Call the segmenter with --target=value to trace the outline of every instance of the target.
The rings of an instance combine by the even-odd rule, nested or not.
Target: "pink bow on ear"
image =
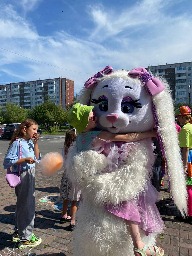
[[[128,75],[133,78],[137,78],[138,77],[145,86],[151,95],[153,96],[159,93],[165,89],[165,87],[162,82],[158,79],[154,77],[150,74],[148,72],[145,68],[140,67],[135,69],[134,69],[129,72]]]
[[[110,74],[113,70],[114,69],[110,66],[106,66],[105,68],[97,73],[92,77],[87,80],[84,85],[86,89],[92,88],[97,84],[98,78],[100,78],[104,76],[105,75],[106,75]]]

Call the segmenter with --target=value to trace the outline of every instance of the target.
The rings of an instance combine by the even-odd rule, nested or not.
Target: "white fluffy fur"
[[[175,123],[173,106],[171,96],[166,90],[154,97],[153,101],[156,107],[158,117],[159,127],[158,131],[161,136],[163,143],[167,165],[167,170],[170,177],[171,192],[176,205],[183,215],[187,212],[187,202],[186,200],[187,196],[186,185],[183,167],[180,153],[180,149],[178,143],[177,132],[175,127]]]
[[[104,205],[107,201],[116,204],[122,201],[132,199],[145,189],[147,182],[150,178],[151,171],[154,160],[153,149],[150,138],[133,143],[133,147],[123,164],[109,173],[103,173],[107,165],[107,160],[105,156],[91,150],[77,154],[75,143],[70,149],[65,164],[70,179],[81,186],[83,198],[78,211],[78,221],[77,226],[73,233],[74,237],[74,255],[77,256],[133,256],[133,245],[130,235],[127,230],[124,220],[116,217],[106,211]],[[158,129],[163,141],[171,184],[171,188],[174,200],[178,207],[182,212],[186,212],[186,192],[185,183],[174,120],[174,116],[172,100],[169,92],[167,89],[153,98],[148,95],[138,79],[132,79],[127,76],[127,71],[117,71],[108,76],[104,77],[94,89],[83,89],[80,96],[80,102],[88,105],[91,97],[97,98],[100,95],[107,95],[109,104],[107,112],[102,112],[95,104],[95,109],[98,119],[99,125],[102,129],[111,131],[106,116],[111,113],[118,113],[117,127],[116,132],[144,131],[153,128],[154,122],[152,122],[153,114],[151,110],[152,100],[157,112],[159,125]],[[125,82],[132,87],[129,92],[131,97],[135,99],[140,98],[142,105],[142,109],[135,109],[135,115],[128,115],[121,112],[121,103],[123,98],[127,96],[127,91],[130,89],[125,89]],[[153,234],[147,237],[142,234],[143,240],[148,245],[154,243],[157,234]],[[108,89],[103,89],[104,84],[109,84]],[[117,80],[120,84],[116,85]]]
[[[66,170],[71,170],[68,172],[68,176],[71,181],[77,183],[81,185],[81,187],[86,187],[89,183],[93,176],[103,169],[107,166],[107,161],[106,157],[102,154],[99,154],[95,151],[91,150],[83,152],[77,154],[76,149],[76,144],[75,142],[71,148],[70,146],[70,148],[66,162]]]
[[[68,175],[72,182],[78,183],[81,186],[83,195],[86,196],[87,194],[93,198],[93,200],[99,204],[108,203],[118,204],[122,201],[132,199],[142,191],[143,191],[148,180],[150,176],[150,172],[152,168],[154,161],[154,156],[152,153],[152,146],[150,140],[143,140],[139,142],[135,142],[133,147],[132,154],[127,157],[126,163],[117,169],[112,172],[108,173],[101,173],[100,170],[105,168],[107,164],[107,161],[105,156],[91,150],[89,151],[83,152],[74,156],[73,153],[75,149],[75,145],[70,149],[68,157],[66,163],[67,170],[71,169]],[[73,169],[70,168],[72,165]],[[146,173],[146,169],[148,170]]]

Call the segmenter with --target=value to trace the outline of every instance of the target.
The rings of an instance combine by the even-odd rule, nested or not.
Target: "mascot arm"
[[[150,179],[150,171],[152,170],[152,166],[154,162],[154,155],[151,149],[151,140],[143,140],[143,141],[135,143],[135,147],[134,152],[128,155],[127,159],[116,169],[109,173],[105,173],[97,175],[96,174],[93,180],[92,180],[90,188],[92,193],[94,193],[95,199],[96,200],[101,203],[103,202],[117,204],[122,201],[130,200],[136,197],[140,192],[144,190],[148,180]]]
[[[66,170],[68,178],[74,183],[77,183],[81,188],[84,187],[88,186],[93,178],[94,174],[95,175],[107,166],[107,158],[102,154],[95,152],[97,151],[90,150],[78,153],[77,152],[76,147],[76,143],[74,143],[72,147],[70,147],[65,163]]]
[[[80,186],[82,190],[86,191],[86,194],[90,195],[99,203],[104,203],[104,202],[116,204],[122,201],[132,199],[142,191],[145,189],[145,186],[149,178],[149,171],[151,170],[154,160],[154,156],[150,149],[150,145],[145,143],[139,142],[141,143],[137,143],[134,153],[130,154],[124,162],[118,168],[114,169],[110,172],[106,173],[106,168],[108,164],[107,158],[103,155],[91,150],[87,151],[77,154],[75,144],[70,150],[66,162],[66,167],[68,175],[72,182],[77,182]]]
[[[129,200],[134,198],[142,191],[143,191],[147,182],[147,173],[145,168],[140,168],[135,175],[135,168],[139,167],[135,165],[137,164],[129,165],[126,164],[114,172],[97,175],[91,181],[89,188],[91,193],[93,193],[95,200],[99,203],[104,203],[102,202],[108,203],[117,204],[123,201]]]

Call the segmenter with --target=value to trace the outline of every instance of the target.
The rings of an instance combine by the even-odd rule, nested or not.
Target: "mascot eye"
[[[121,105],[121,111],[124,113],[132,113],[134,111],[134,107],[132,103],[128,102],[123,102]]]
[[[122,102],[121,105],[121,109],[123,113],[133,113],[135,107],[136,108],[142,108],[142,106],[140,102],[139,103],[139,99],[135,100],[134,101],[131,97],[127,96],[129,97],[125,97]]]
[[[101,96],[97,99],[92,99],[91,102],[95,104],[98,104],[98,106],[101,111],[106,111],[104,112],[108,111],[108,98],[104,95]]]
[[[104,112],[108,111],[108,101],[107,100],[103,100],[100,104],[99,102],[99,109],[102,111],[106,111]]]

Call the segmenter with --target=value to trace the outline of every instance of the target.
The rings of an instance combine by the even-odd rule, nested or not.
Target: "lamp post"
[[[190,96],[191,90],[191,84],[189,84],[188,87],[188,91],[189,103],[189,107],[190,105],[190,98],[191,94]]]

